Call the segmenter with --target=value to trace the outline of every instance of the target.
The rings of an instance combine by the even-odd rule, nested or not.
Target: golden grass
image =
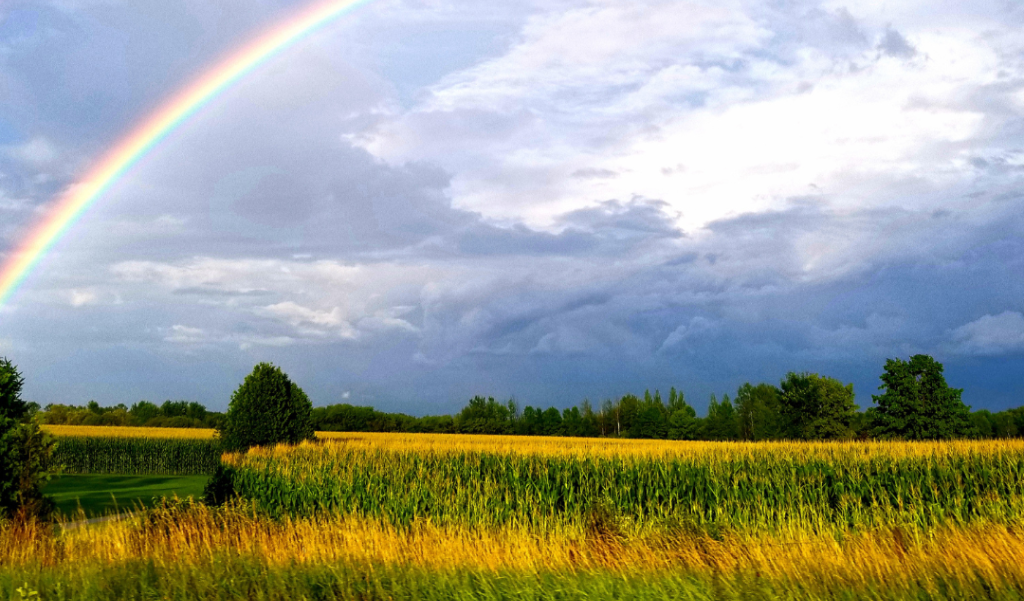
[[[1024,585],[1024,540],[1019,527],[986,525],[926,532],[889,529],[859,533],[840,540],[797,530],[784,537],[729,535],[716,540],[703,535],[679,533],[643,538],[628,538],[598,527],[579,537],[537,533],[513,527],[496,529],[442,528],[420,522],[407,529],[397,529],[372,520],[336,516],[299,520],[271,520],[241,509],[211,510],[201,505],[186,505],[114,522],[69,530],[53,536],[43,527],[0,528],[0,566],[110,565],[144,558],[159,565],[208,563],[223,555],[251,557],[271,565],[343,563],[404,565],[435,569],[462,568],[535,572],[550,571],[605,570],[626,574],[678,571],[700,575],[750,575],[811,586],[839,581],[852,586],[895,581],[926,585],[937,574],[972,582],[979,576],[1020,590]]]

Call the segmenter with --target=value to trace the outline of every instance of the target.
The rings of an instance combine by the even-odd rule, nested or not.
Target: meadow
[[[756,443],[722,443],[494,436],[319,433],[317,441],[222,456],[234,470],[239,499],[219,509],[172,497],[128,518],[82,527],[37,524],[0,530],[0,595],[12,598],[310,598],[425,598],[562,599],[587,598],[789,599],[1021,599],[1024,590],[1024,441]],[[154,452],[153,440],[104,429],[100,432],[52,431],[62,440],[90,435],[148,442],[131,447],[141,454]],[[76,452],[85,455],[103,447],[80,445]]]

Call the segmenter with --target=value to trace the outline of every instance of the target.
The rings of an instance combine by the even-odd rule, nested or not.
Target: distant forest
[[[313,428],[323,431],[486,434],[641,438],[687,440],[802,440],[890,438],[904,439],[1009,438],[1024,436],[1024,406],[994,413],[987,410],[971,411],[960,399],[962,390],[948,387],[942,375],[942,365],[925,355],[916,355],[908,361],[893,358],[886,362],[880,395],[872,395],[875,406],[861,412],[854,403],[853,385],[813,373],[789,373],[778,386],[765,383],[741,385],[734,396],[711,397],[706,416],[698,416],[681,391],[671,387],[666,397],[656,390],[595,404],[586,399],[570,408],[520,406],[514,398],[501,403],[491,397],[475,396],[458,414],[419,417],[379,411],[372,407],[341,404],[313,408]],[[167,401],[159,405],[146,401],[106,408],[91,400],[86,406],[51,404],[44,408],[34,407],[40,420],[46,424],[220,428],[225,414],[209,411],[198,402]]]

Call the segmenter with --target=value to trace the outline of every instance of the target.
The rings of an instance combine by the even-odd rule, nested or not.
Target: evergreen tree
[[[53,502],[42,494],[42,486],[50,478],[45,467],[53,448],[52,439],[40,429],[37,423],[28,420],[30,405],[22,400],[21,393],[24,380],[17,368],[6,358],[0,358],[0,517],[46,517],[53,510]]]
[[[677,391],[675,387],[670,387],[669,400],[667,408],[669,414],[671,414],[687,405],[682,391]]]
[[[21,393],[24,382],[23,377],[11,361],[4,357],[0,361],[0,419],[7,418],[16,421],[22,420],[28,412],[28,404],[21,399]]]

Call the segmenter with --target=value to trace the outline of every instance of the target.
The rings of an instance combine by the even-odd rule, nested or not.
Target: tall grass
[[[1020,522],[937,529],[925,535],[896,527],[852,534],[841,540],[811,532],[791,532],[791,536],[735,533],[714,537],[682,530],[635,537],[596,524],[578,536],[545,534],[518,525],[483,529],[418,522],[402,529],[374,520],[339,515],[273,520],[245,505],[216,510],[188,503],[165,505],[123,521],[58,531],[40,525],[0,526],[0,597],[19,598],[14,588],[40,592],[44,598],[437,598],[568,599],[588,595],[592,598],[962,598],[1014,598],[1024,590],[1024,540]]]

